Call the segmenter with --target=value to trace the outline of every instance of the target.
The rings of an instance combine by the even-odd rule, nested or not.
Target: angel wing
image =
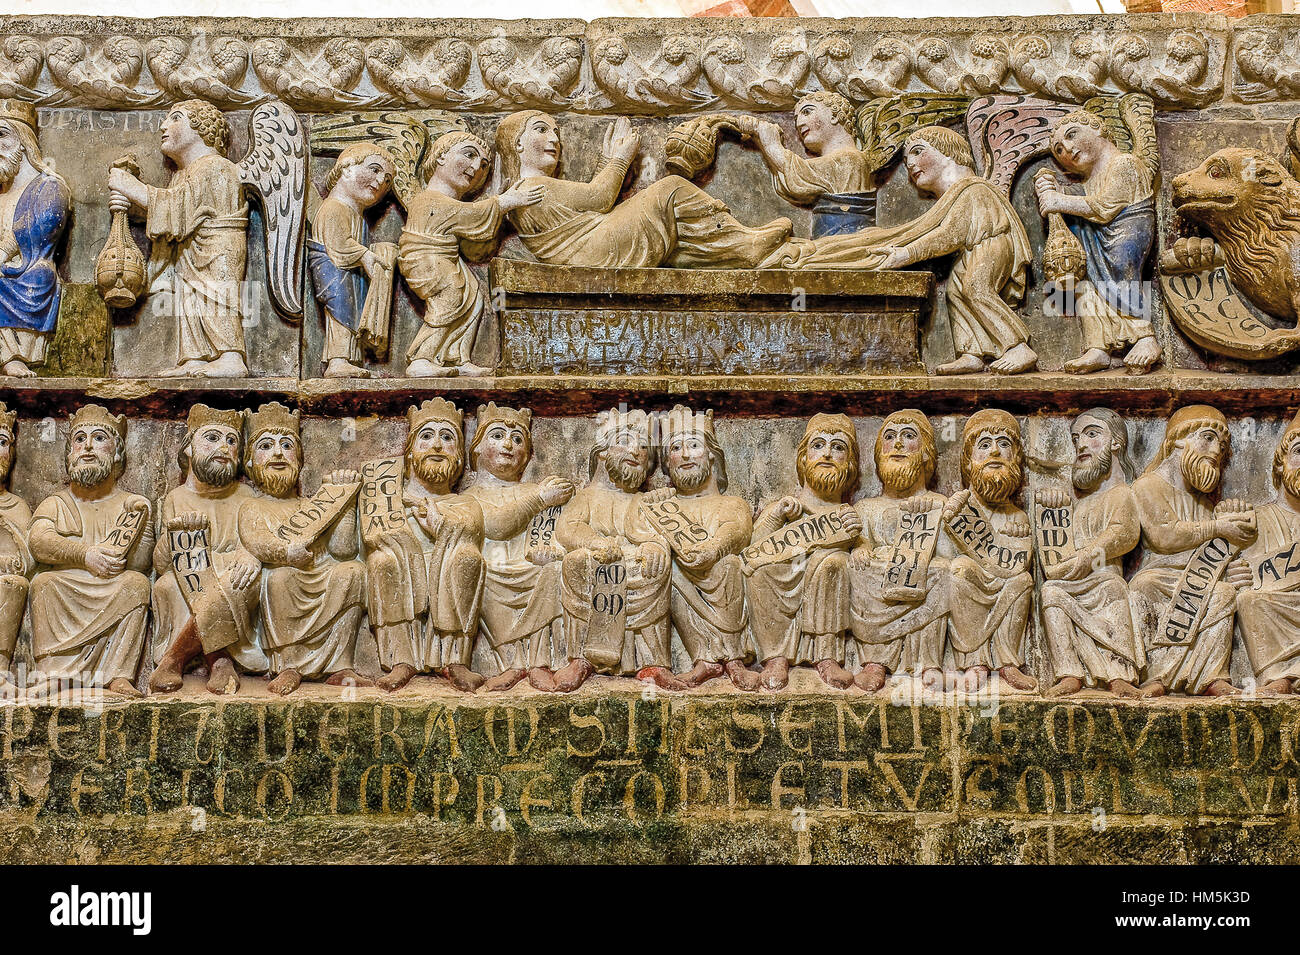
[[[241,182],[257,194],[263,209],[268,278],[273,301],[282,312],[291,317],[300,318],[303,312],[302,286],[303,276],[302,262],[305,227],[305,207],[307,176],[307,143],[305,130],[296,113],[284,103],[274,100],[255,107],[250,118],[250,149],[237,166]]]
[[[1099,102],[1097,111],[1102,113],[1114,135],[1116,144],[1124,151],[1131,152],[1139,158],[1147,169],[1151,182],[1157,182],[1159,173],[1159,149],[1154,118],[1154,102],[1150,96],[1140,93],[1130,93],[1119,97],[1097,97],[1084,103],[1085,109],[1094,110],[1093,103]]]
[[[932,93],[908,93],[872,100],[858,109],[855,119],[856,132],[861,146],[873,169],[880,169],[889,163],[911,133],[925,126],[945,123],[959,118],[965,113],[970,102],[967,97]]]
[[[317,122],[312,129],[312,151],[320,155],[335,155],[348,145],[359,142],[373,142],[383,147],[391,156],[395,168],[393,192],[405,209],[425,186],[431,171],[426,165],[430,143],[445,133],[454,130],[469,131],[464,121],[451,113],[439,111],[404,111],[400,112],[357,112],[333,117]]]
[[[1049,151],[1051,129],[1056,120],[1070,112],[1077,107],[1031,96],[1017,95],[993,95],[979,98],[970,105],[966,116],[967,134],[979,172],[1009,197],[1016,174],[1023,164]]]

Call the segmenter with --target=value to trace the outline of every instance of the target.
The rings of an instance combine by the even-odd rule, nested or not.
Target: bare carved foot
[[[471,670],[466,665],[454,664],[444,668],[443,674],[457,690],[467,693],[474,693],[484,684],[485,680],[481,675]]]
[[[690,670],[679,676],[680,681],[687,687],[697,687],[710,680],[723,676],[726,672],[724,666],[720,662],[700,660],[696,662]]]
[[[1063,371],[1068,374],[1085,374],[1108,369],[1110,365],[1110,357],[1107,352],[1099,348],[1090,348],[1077,358],[1064,362]]]
[[[505,670],[498,674],[487,679],[482,685],[485,692],[500,692],[508,690],[527,678],[528,671],[521,668],[514,668]]]
[[[1082,681],[1076,677],[1068,676],[1061,679],[1044,691],[1044,696],[1051,698],[1067,696],[1072,695],[1080,691],[1083,687]]]
[[[133,698],[143,698],[145,694],[138,690],[129,679],[123,677],[119,677],[111,680],[105,689],[110,692]]]
[[[342,358],[335,358],[329,360],[323,373],[323,377],[330,378],[334,377],[353,378],[372,378],[372,371]]]
[[[1038,355],[1029,347],[1028,343],[1022,342],[1009,349],[1000,357],[991,363],[989,367],[992,372],[1006,375],[1017,374],[1031,370],[1037,365]]]
[[[556,688],[556,675],[549,667],[533,667],[527,671],[527,678],[529,683],[533,688],[543,692],[554,692]]]
[[[1164,684],[1157,680],[1151,680],[1141,686],[1139,692],[1141,698],[1154,698],[1166,696],[1168,691]]]
[[[36,373],[26,363],[19,359],[12,359],[4,364],[2,371],[4,375],[12,377],[23,378],[35,377]]]
[[[879,663],[869,662],[863,666],[859,673],[854,676],[853,681],[859,688],[866,692],[876,692],[884,686],[889,674],[888,669]]]
[[[207,363],[200,359],[192,359],[181,363],[173,368],[159,372],[157,377],[168,378],[190,376],[196,374],[198,369],[207,364]]]
[[[153,672],[149,681],[149,688],[151,693],[167,693],[179,690],[183,684],[183,678],[180,671],[171,660],[164,658]]]
[[[565,666],[554,673],[554,691],[568,693],[577,689],[596,671],[591,663],[583,657],[579,657],[572,660]]]
[[[964,671],[958,670],[943,670],[943,687],[946,692],[954,692],[962,689],[965,684],[965,676]]]
[[[1258,688],[1257,692],[1262,695],[1274,696],[1281,695],[1288,695],[1292,693],[1292,689],[1293,681],[1288,678],[1280,678],[1280,679],[1269,681]]]
[[[936,693],[945,691],[945,674],[941,669],[932,667],[924,670],[921,676],[922,687],[924,692]]]
[[[1014,689],[1022,691],[1032,691],[1038,689],[1038,681],[1032,676],[1025,673],[1018,666],[1006,666],[999,669],[999,675],[1002,680]]]
[[[990,668],[980,665],[968,668],[965,672],[962,679],[962,688],[967,693],[975,693],[982,689],[991,674]]]
[[[674,691],[682,691],[691,688],[685,683],[676,677],[668,668],[654,666],[642,668],[637,674],[637,678],[643,682],[649,682],[663,689]]]
[[[1110,691],[1120,698],[1136,699],[1142,697],[1143,692],[1131,682],[1123,679],[1116,679],[1109,682],[1109,687]]]
[[[328,677],[325,683],[331,686],[356,687],[372,687],[376,685],[374,681],[359,674],[352,668],[348,668],[336,672]]]
[[[378,687],[387,692],[394,692],[407,685],[416,673],[415,668],[411,665],[403,663],[397,663],[388,674],[380,678],[377,682]]]
[[[456,367],[460,377],[485,377],[490,376],[495,369],[471,363],[466,363]]]
[[[416,359],[408,364],[406,371],[407,377],[455,377],[458,373],[458,369],[454,367],[437,365],[425,359]]]
[[[238,692],[240,685],[239,677],[232,660],[227,655],[223,654],[208,662],[210,666],[210,673],[206,686],[209,692],[219,695],[232,695]]]
[[[854,684],[854,676],[835,660],[826,659],[817,662],[815,668],[818,674],[827,685],[837,689],[846,689]]]
[[[1201,695],[1213,697],[1239,695],[1242,691],[1226,680],[1214,680],[1202,691]]]
[[[936,367],[936,374],[941,375],[975,374],[984,372],[986,367],[983,359],[979,356],[968,354],[960,354],[953,361],[941,364]]]
[[[1160,360],[1162,352],[1160,346],[1154,336],[1145,336],[1137,341],[1124,358],[1126,369],[1132,374],[1142,374],[1147,372]]]
[[[732,659],[725,664],[725,670],[732,682],[737,688],[749,692],[757,691],[761,685],[762,674],[749,670],[742,659]]]
[[[290,668],[283,671],[270,681],[267,688],[269,692],[282,696],[291,694],[301,685],[302,679],[301,674],[295,670]]]
[[[787,658],[778,656],[772,658],[764,663],[760,676],[760,686],[768,690],[775,691],[783,689],[788,685],[789,675],[789,662]]]

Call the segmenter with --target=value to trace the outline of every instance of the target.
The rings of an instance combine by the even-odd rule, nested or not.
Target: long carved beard
[[[287,497],[297,489],[300,467],[292,462],[287,470],[272,470],[263,465],[252,463],[249,468],[251,476],[258,487],[264,492],[272,497],[281,498]]]
[[[112,463],[111,459],[97,457],[94,462],[80,461],[74,463],[69,466],[69,476],[72,483],[85,488],[95,487],[108,479],[112,471]]]
[[[883,486],[894,491],[905,491],[913,487],[921,477],[924,461],[924,454],[917,452],[908,455],[905,461],[896,461],[885,455],[877,464],[877,470]]]
[[[1084,491],[1092,491],[1109,475],[1112,463],[1112,456],[1110,448],[1105,448],[1090,465],[1083,467],[1076,466],[1072,467],[1072,482],[1075,488]]]
[[[610,478],[617,487],[626,492],[633,492],[639,490],[646,480],[648,469],[633,458],[609,458],[606,463],[606,471]]]
[[[1019,489],[1020,480],[1019,469],[1004,462],[1004,466],[999,468],[991,467],[987,464],[974,471],[971,476],[971,488],[985,501],[995,504],[1003,503],[1011,499]]]
[[[201,459],[195,457],[192,462],[194,473],[198,480],[211,487],[224,487],[234,480],[237,470],[237,464],[233,461],[216,462],[213,456]]]
[[[429,485],[442,486],[450,486],[460,475],[464,461],[463,457],[458,451],[453,457],[446,457],[435,451],[426,451],[414,457],[413,466],[414,472],[420,480]]]
[[[22,156],[19,151],[6,152],[0,151],[0,187],[7,187],[16,176],[21,166]]]
[[[693,493],[703,487],[710,480],[712,469],[711,463],[704,463],[698,467],[687,471],[677,468],[670,467],[669,476],[675,488],[681,493],[688,494]]]
[[[1215,456],[1197,452],[1188,447],[1182,451],[1181,472],[1188,485],[1200,493],[1209,494],[1215,491],[1219,484],[1221,473],[1220,463]]]
[[[807,474],[808,487],[815,493],[824,498],[832,497],[839,499],[847,488],[850,478],[850,469],[848,465],[841,465],[833,461],[821,461],[809,466]]]
[[[1281,479],[1283,487],[1294,497],[1300,498],[1300,468],[1293,469],[1284,467],[1282,472]]]

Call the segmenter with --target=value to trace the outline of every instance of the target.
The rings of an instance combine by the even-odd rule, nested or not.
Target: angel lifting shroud
[[[157,297],[154,310],[173,316],[179,329],[177,367],[161,373],[166,377],[242,377],[249,374],[243,328],[248,212],[242,187],[248,186],[260,197],[264,216],[268,282],[274,304],[289,317],[300,316],[306,156],[306,136],[295,112],[275,100],[255,108],[250,119],[250,150],[239,164],[225,158],[231,130],[218,108],[202,100],[188,100],[173,106],[162,124],[161,151],[177,168],[167,188],[146,185],[124,168],[110,170],[111,211],[122,212],[133,206],[146,211],[146,231],[153,241],[147,294]]]

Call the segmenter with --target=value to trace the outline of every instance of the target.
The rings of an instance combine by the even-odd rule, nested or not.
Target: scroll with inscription
[[[642,499],[640,506],[642,513],[660,535],[665,538],[672,550],[676,552],[693,549],[708,540],[711,535],[707,528],[695,521],[683,510],[675,499],[671,497],[665,500],[654,501]]]
[[[141,499],[133,498],[127,504],[101,543],[115,559],[121,560],[125,558],[139,538],[149,514],[149,505]]]
[[[1043,569],[1052,568],[1072,558],[1075,553],[1073,525],[1073,503],[1052,506],[1036,501],[1033,510],[1036,549]]]
[[[275,536],[282,541],[301,540],[311,544],[335,521],[357,496],[363,482],[357,481],[344,484],[325,483],[275,530]]]
[[[595,565],[591,595],[591,611],[584,654],[591,663],[600,668],[616,667],[622,659],[626,625],[626,568],[622,561]]]
[[[1208,271],[1161,275],[1161,285],[1169,312],[1177,326],[1197,344],[1219,354],[1240,359],[1255,360],[1277,357],[1300,347],[1300,330],[1293,328],[1275,328],[1265,323],[1236,292],[1224,267]]]
[[[358,499],[361,536],[367,548],[373,549],[379,545],[381,535],[407,531],[406,513],[402,498],[403,463],[400,456],[366,461],[361,468],[361,482]]]
[[[1153,642],[1154,646],[1190,646],[1198,635],[1215,585],[1221,578],[1227,565],[1237,553],[1237,548],[1221,538],[1214,538],[1202,544],[1195,552],[1183,573],[1167,607],[1161,614]]]
[[[1290,547],[1261,561],[1256,569],[1257,589],[1275,593],[1289,592],[1300,588],[1300,544],[1293,543]]]
[[[973,502],[968,500],[957,513],[948,520],[948,529],[955,542],[966,553],[996,573],[1003,575],[1026,570],[1029,562],[1029,549],[1024,539],[1012,538],[994,529],[990,520]]]
[[[533,517],[527,528],[527,540],[529,549],[548,546],[552,545],[556,523],[563,505],[551,505],[544,508]]]
[[[891,603],[914,603],[925,599],[928,568],[935,552],[941,528],[943,500],[936,500],[927,507],[913,510],[905,506],[901,511],[898,531],[882,584],[882,599]]]
[[[174,578],[189,610],[205,653],[212,653],[236,643],[239,634],[235,621],[233,599],[224,586],[211,561],[210,544],[210,526],[206,517],[196,514],[178,516],[166,522]]]
[[[788,562],[815,549],[829,547],[853,541],[858,534],[845,528],[842,508],[838,508],[811,514],[780,527],[754,542],[742,551],[745,573],[771,564]]]

